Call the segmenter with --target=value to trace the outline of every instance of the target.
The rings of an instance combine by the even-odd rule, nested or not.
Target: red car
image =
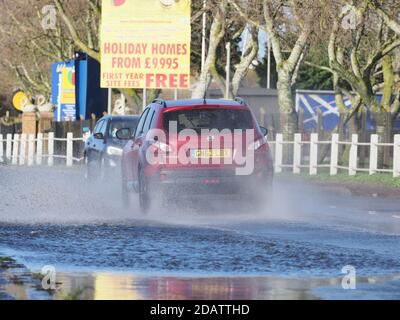
[[[168,101],[156,100],[145,109],[133,136],[128,129],[122,129],[117,132],[117,138],[129,140],[123,150],[122,163],[122,190],[124,202],[129,205],[129,192],[138,192],[140,205],[143,212],[147,212],[154,203],[189,194],[247,194],[251,196],[264,196],[272,186],[273,174],[273,163],[267,139],[268,130],[260,127],[249,107],[243,100],[238,98],[234,100],[214,100],[208,99]]]

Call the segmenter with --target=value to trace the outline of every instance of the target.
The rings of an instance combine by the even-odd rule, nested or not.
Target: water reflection
[[[336,279],[301,280],[267,277],[258,278],[248,277],[192,278],[162,277],[147,277],[122,274],[100,273],[98,274],[76,274],[72,275],[64,274],[58,275],[58,279],[62,284],[55,295],[56,299],[110,300],[140,300],[144,299],[155,300],[180,300],[191,299],[200,300],[205,299],[209,300],[258,299],[315,299],[316,297],[311,294],[311,290],[318,286],[338,283]]]

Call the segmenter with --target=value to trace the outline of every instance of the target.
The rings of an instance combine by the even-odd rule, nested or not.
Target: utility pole
[[[268,50],[268,54],[267,71],[267,89],[271,89],[271,44],[270,37],[268,34],[268,46],[267,44]]]
[[[231,51],[231,46],[229,41],[226,45],[227,55],[226,74],[226,87],[225,98],[228,99],[229,99],[230,95],[230,77]]]
[[[147,88],[143,88],[143,98],[142,96],[143,104],[143,110],[146,108],[147,104]]]
[[[108,88],[108,96],[107,111],[108,115],[111,115],[112,113],[112,88]]]
[[[203,15],[203,19],[202,24],[203,22],[202,29],[202,49],[201,66],[201,70],[203,71],[205,63],[206,52],[206,22],[207,16],[205,11],[204,11]],[[203,9],[205,10],[206,6],[207,0],[203,0]]]

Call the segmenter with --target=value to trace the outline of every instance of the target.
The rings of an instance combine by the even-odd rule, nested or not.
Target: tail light
[[[262,147],[267,144],[267,138],[265,137],[261,137],[263,138],[259,139],[252,143],[248,146],[248,150],[251,150],[256,151],[260,149]]]

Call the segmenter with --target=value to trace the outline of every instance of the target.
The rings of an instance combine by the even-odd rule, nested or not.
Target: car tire
[[[151,202],[149,192],[148,183],[143,171],[139,168],[139,196],[139,203],[141,211],[144,214],[149,214]]]

